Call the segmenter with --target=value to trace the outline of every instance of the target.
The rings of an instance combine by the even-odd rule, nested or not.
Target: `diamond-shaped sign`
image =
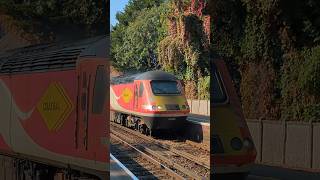
[[[130,103],[128,102],[132,99],[133,95],[132,91],[128,88],[125,88],[122,93],[122,96],[125,103]]]
[[[39,102],[37,106],[37,108],[44,120],[47,126],[50,131],[55,131],[59,130],[72,111],[73,109],[73,104],[72,104],[70,99],[67,95],[62,85],[59,83],[54,82],[50,84],[50,85],[43,96]]]

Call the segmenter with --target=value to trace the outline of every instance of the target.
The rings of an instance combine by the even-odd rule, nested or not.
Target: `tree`
[[[160,42],[158,46],[159,57],[158,57],[161,68],[165,70],[181,77],[185,82],[186,87],[185,88],[187,97],[194,99],[209,99],[209,93],[210,82],[209,73],[209,52],[208,43],[209,45],[208,37],[204,29],[204,24],[202,15],[187,11],[191,4],[187,4],[185,1],[173,1],[170,4],[171,10],[167,17],[169,23],[168,30],[169,33],[167,37]]]
[[[118,23],[112,28],[111,35],[112,48],[111,49],[111,54],[113,61],[113,66],[119,70],[124,70],[133,69],[137,70],[144,69],[153,69],[156,65],[155,61],[157,56],[157,44],[164,35],[165,31],[163,28],[163,24],[162,17],[165,13],[165,9],[162,5],[165,0],[130,0],[123,12],[117,14],[116,16]]]
[[[315,93],[319,87],[318,83],[319,79],[315,77],[319,75],[319,54],[320,24],[319,18],[320,2],[316,0],[260,0],[256,1],[244,0],[215,0],[209,2],[206,12],[211,15],[212,21],[212,50],[222,56],[228,64],[233,75],[234,80],[239,86],[243,108],[247,118],[259,118],[293,120],[314,121],[318,115],[320,100],[319,94]]]
[[[112,31],[112,50],[114,59],[113,64],[116,68],[123,70],[135,69],[138,70],[149,70],[157,68],[157,45],[160,40],[164,37],[165,33],[161,19],[163,8],[162,6],[157,7],[147,8],[141,11],[138,17],[132,22],[131,21],[125,29],[121,26],[117,26],[115,30]]]
[[[63,1],[49,0],[45,1],[39,0],[0,0],[0,10],[2,14],[10,15],[18,22],[17,24],[25,31],[31,33],[36,34],[46,40],[53,39],[60,33],[61,35],[70,29],[73,34],[84,34],[89,35],[97,32],[97,28],[101,31],[97,33],[106,33],[108,28],[108,22],[106,22],[106,17],[107,15],[102,12],[107,12],[106,1],[96,0],[69,0]]]

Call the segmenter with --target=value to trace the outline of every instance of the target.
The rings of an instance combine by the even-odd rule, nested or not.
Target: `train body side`
[[[18,158],[26,159],[62,168],[71,168],[94,174],[100,176],[106,177],[108,169],[107,168],[109,160],[109,149],[107,143],[109,132],[109,128],[106,122],[109,112],[106,111],[105,96],[101,96],[107,91],[106,81],[108,78],[108,62],[105,58],[87,57],[83,57],[78,59],[74,67],[42,71],[23,71],[12,73],[0,73],[0,153]]]
[[[221,60],[214,60],[215,75],[215,79],[212,78],[213,81],[220,81],[219,85],[225,93],[225,98],[220,99],[221,101],[212,104],[211,109],[213,121],[212,125],[213,127],[213,136],[211,140],[214,151],[211,155],[214,165],[213,164],[216,173],[244,173],[248,172],[251,164],[254,163],[256,155],[256,151],[247,125],[244,117],[239,99],[233,86],[233,84],[225,63]]]

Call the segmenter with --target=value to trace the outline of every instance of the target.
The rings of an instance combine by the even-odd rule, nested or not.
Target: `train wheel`
[[[147,126],[146,129],[146,135],[149,136],[151,135],[151,132],[149,128]]]
[[[143,125],[139,125],[138,129],[141,134],[144,134],[144,130]]]

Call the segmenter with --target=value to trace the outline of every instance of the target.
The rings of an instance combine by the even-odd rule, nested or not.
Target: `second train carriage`
[[[107,81],[109,77],[108,70],[108,56],[107,52],[108,42],[107,37],[97,37],[74,43],[46,44],[27,47],[10,51],[0,55],[0,153],[18,158],[31,160],[59,167],[76,169],[100,176],[107,177],[109,154],[107,142],[109,134],[109,128],[106,120],[109,115],[105,107],[109,105],[106,101]]]
[[[241,104],[234,87],[226,65],[222,59],[215,59],[211,63],[212,65],[211,84],[213,94],[211,96],[211,119],[212,133],[211,140],[212,153],[211,151],[212,173],[219,177],[228,177],[229,175],[236,176],[236,179],[245,178],[250,170],[250,166],[254,163],[256,156],[256,150],[242,111]]]
[[[183,129],[185,125],[187,117],[190,111],[181,83],[174,75],[161,71],[151,71],[129,76],[111,78],[110,95],[111,115],[111,119],[126,126],[134,128],[146,134],[151,134],[152,131],[163,130],[174,130],[178,131]]]

